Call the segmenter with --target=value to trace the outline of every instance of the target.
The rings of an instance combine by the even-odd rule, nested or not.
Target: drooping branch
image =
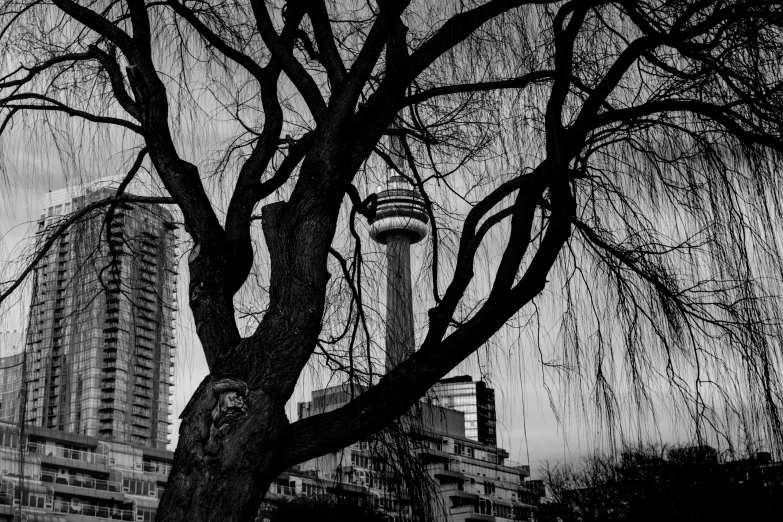
[[[114,244],[111,238],[111,234],[112,222],[114,215],[116,209],[127,188],[142,167],[142,163],[148,152],[148,147],[143,147],[138,153],[134,162],[126,175],[117,188],[115,195],[116,201],[112,202],[107,210],[103,225],[105,229],[106,241],[109,248],[110,255],[113,263],[116,258],[114,250]]]
[[[8,22],[4,24],[4,26],[0,28],[0,40],[4,36],[8,30],[16,24],[18,20],[24,16],[27,12],[42,4],[44,0],[34,0],[29,2],[22,7],[17,11],[13,12],[3,13],[7,16],[10,15]]]
[[[16,111],[60,112],[72,117],[77,117],[92,122],[120,126],[139,134],[143,132],[140,126],[130,121],[115,117],[99,115],[71,107],[59,101],[44,95],[33,93],[27,93],[8,96],[4,98],[0,98],[0,107]],[[29,100],[38,100],[44,103],[35,104],[33,103],[23,103]]]
[[[331,247],[328,252],[339,262],[343,275],[343,276],[351,291],[352,299],[355,300],[357,308],[357,318],[361,323],[365,336],[367,340],[371,339],[370,332],[367,322],[367,319],[361,292],[357,287],[350,273],[346,259]]]
[[[613,112],[599,115],[593,124],[598,127],[620,122],[625,122],[662,113],[689,113],[700,116],[713,121],[723,127],[735,137],[748,144],[758,144],[783,153],[783,142],[777,137],[755,127],[753,123],[736,112],[729,106],[721,106],[700,100],[682,99],[669,99],[648,102],[637,106],[617,110]]]
[[[415,158],[404,136],[401,141],[406,158],[417,187],[424,201],[424,205],[429,218],[430,232],[430,238],[432,245],[432,285],[433,297],[436,304],[441,301],[438,282],[439,256],[438,225],[433,208],[433,203],[429,195],[425,189],[423,181],[416,166]]]
[[[30,67],[19,66],[16,70],[10,72],[0,80],[0,89],[2,89],[21,86],[30,82],[43,71],[47,71],[55,66],[63,63],[88,60],[92,58],[90,52],[84,53],[67,53],[62,55],[56,56]],[[27,73],[24,77],[15,79],[8,79],[24,69]]]

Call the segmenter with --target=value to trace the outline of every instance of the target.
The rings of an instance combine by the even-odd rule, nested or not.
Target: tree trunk
[[[249,392],[243,382],[232,379],[221,379],[210,375],[201,384],[183,413],[183,418],[174,464],[165,493],[159,508],[158,522],[180,522],[253,521],[268,486],[286,467],[276,459],[277,450],[287,434],[289,424],[283,407],[263,392]]]

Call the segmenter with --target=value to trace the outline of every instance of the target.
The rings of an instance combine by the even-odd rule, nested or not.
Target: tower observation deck
[[[424,239],[428,232],[428,217],[423,199],[417,190],[402,176],[394,175],[389,179],[386,189],[378,193],[377,208],[375,218],[371,224],[371,239],[386,246],[387,260],[387,282],[386,359],[385,364],[387,373],[409,356],[415,349],[412,297],[410,246]],[[403,166],[399,153],[394,161],[402,171]]]

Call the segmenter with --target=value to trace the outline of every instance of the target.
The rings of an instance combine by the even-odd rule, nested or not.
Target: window
[[[154,522],[155,520],[156,511],[154,508],[144,507],[137,507],[137,516],[136,520],[140,522]]]
[[[302,483],[302,491],[304,495],[309,496],[319,496],[324,494],[324,489],[314,484],[306,483]]]
[[[26,499],[25,505],[32,507],[37,508],[43,509],[46,503],[46,497],[45,493],[35,492],[31,492],[24,495]]]
[[[9,447],[14,448],[18,447],[18,434],[14,433],[6,432],[0,432],[0,438],[2,438],[2,442],[0,444],[5,447]]]
[[[363,468],[370,469],[372,464],[372,460],[368,457],[352,454],[351,457],[351,464],[358,467]]]
[[[129,494],[143,496],[157,496],[156,484],[144,481],[125,478],[123,480],[123,491]]]
[[[479,501],[479,514],[492,515],[492,504],[491,500],[482,498]]]

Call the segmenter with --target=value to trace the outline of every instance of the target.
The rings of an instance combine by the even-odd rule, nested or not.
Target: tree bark
[[[201,384],[184,412],[176,454],[166,493],[159,507],[159,521],[249,521],[255,518],[268,486],[286,468],[277,457],[278,449],[288,433],[289,424],[282,404],[260,390],[250,392],[242,381],[209,375]]]

